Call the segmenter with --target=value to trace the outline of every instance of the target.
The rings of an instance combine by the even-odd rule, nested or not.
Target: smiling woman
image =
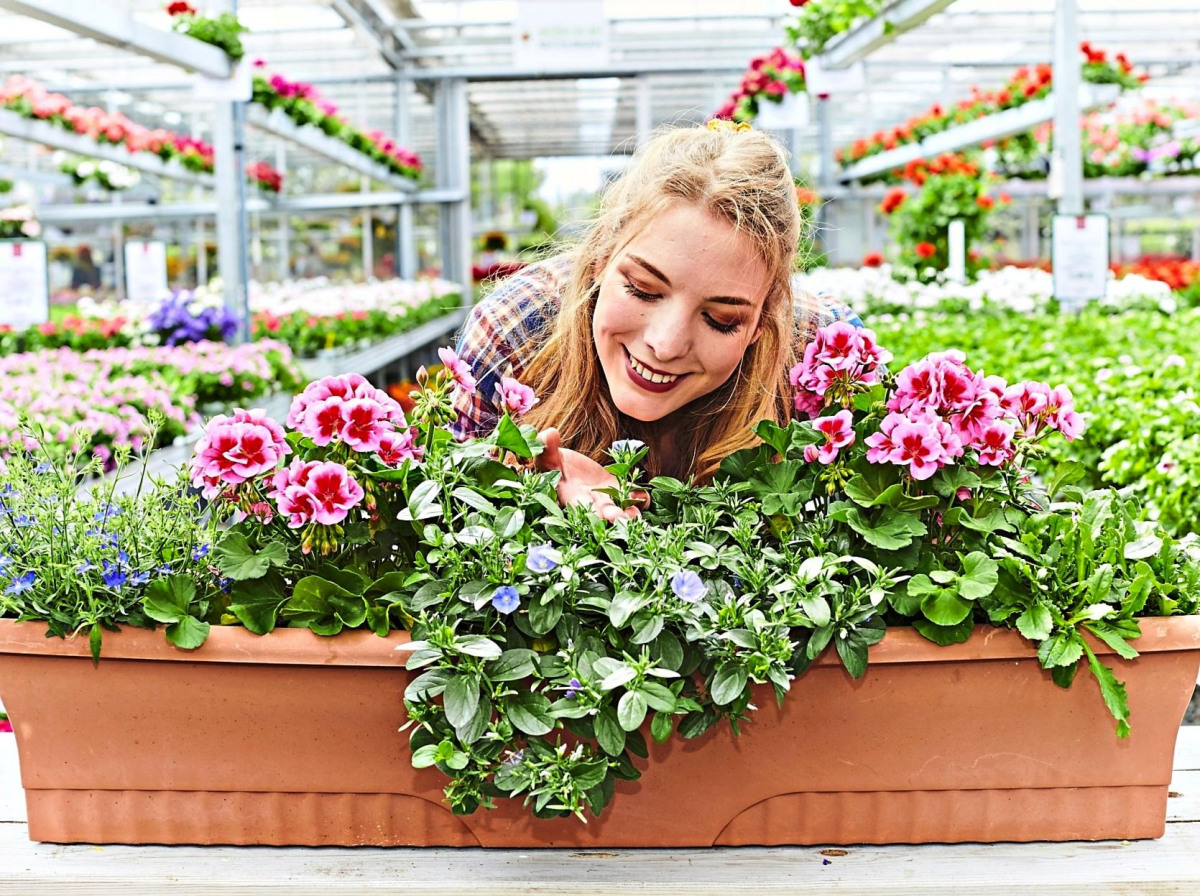
[[[498,418],[494,391],[505,374],[532,384],[541,401],[525,419],[546,433],[542,468],[562,469],[561,499],[590,501],[610,519],[622,512],[600,491],[611,479],[599,465],[614,439],[635,438],[650,446],[645,466],[651,474],[707,480],[726,456],[757,441],[750,427],[765,417],[785,424],[793,409],[787,373],[818,327],[842,318],[858,323],[852,312],[832,302],[793,294],[790,284],[801,225],[786,154],[774,139],[760,132],[713,126],[674,128],[660,133],[642,148],[624,175],[606,191],[597,217],[577,248],[512,276],[474,309],[461,334],[458,351],[481,384],[475,395],[460,398],[457,432],[461,437],[488,431]]]

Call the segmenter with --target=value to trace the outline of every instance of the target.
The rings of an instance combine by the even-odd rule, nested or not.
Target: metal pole
[[[635,117],[635,126],[637,145],[642,145],[649,139],[653,126],[652,103],[652,86],[647,76],[639,75],[635,80],[635,100],[636,104]]]
[[[829,94],[820,94],[817,99],[817,113],[819,158],[818,181],[821,190],[831,189],[835,184],[832,112]],[[827,263],[832,264],[836,261],[830,205],[824,203],[818,209],[814,223],[815,234],[827,258]]]
[[[371,279],[373,272],[373,228],[372,213],[369,206],[362,209],[361,228],[361,245],[363,272],[364,280]],[[360,182],[362,192],[367,193],[370,189],[370,179],[363,175]]]
[[[1051,192],[1058,200],[1059,214],[1080,215],[1084,212],[1079,90],[1081,77],[1079,54],[1077,0],[1056,0],[1054,40],[1053,89],[1055,111],[1054,124],[1054,150],[1051,175]]]
[[[463,198],[440,206],[442,275],[446,280],[461,283],[464,304],[470,304],[473,294],[470,259],[471,232],[469,111],[467,100],[467,82],[463,79],[439,81],[435,94],[435,110],[439,131],[439,159],[438,176],[439,186],[463,191]]]
[[[218,269],[222,280],[223,299],[227,308],[240,317],[241,323],[237,336],[239,342],[249,341],[250,325],[246,284],[248,277],[245,201],[243,146],[244,124],[243,120],[244,104],[228,101],[216,102],[214,128],[215,176],[218,207],[217,224]],[[218,13],[223,9],[237,14],[237,0],[224,0],[216,4]]]
[[[410,202],[397,205],[397,216],[395,258],[394,262],[396,273],[404,279],[415,279],[418,268],[416,245],[414,207]],[[409,98],[410,83],[406,66],[397,70],[395,80],[394,132],[398,143],[402,146],[412,147],[412,131]]]
[[[287,213],[279,215],[277,222],[277,233],[280,275],[282,280],[286,280],[291,276],[290,259],[290,217]],[[283,141],[279,141],[276,145],[275,159],[277,171],[286,178],[286,162],[287,152]]]

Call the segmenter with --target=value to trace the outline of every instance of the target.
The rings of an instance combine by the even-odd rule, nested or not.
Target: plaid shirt
[[[450,427],[458,439],[486,434],[494,428],[499,418],[495,392],[502,375],[522,380],[527,366],[549,334],[573,269],[573,258],[567,254],[527,267],[507,278],[473,308],[459,335],[456,352],[470,367],[477,382],[477,392],[468,396],[456,390],[457,422]],[[816,297],[801,293],[795,296],[796,334],[801,349],[813,339],[818,329],[840,320],[862,327],[861,319],[849,307],[825,295]]]

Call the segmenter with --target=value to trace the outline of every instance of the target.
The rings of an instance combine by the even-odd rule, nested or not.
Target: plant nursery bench
[[[1177,745],[1165,837],[1158,840],[974,845],[959,845],[611,850],[537,850],[104,846],[43,844],[29,841],[14,736],[0,733],[0,893],[78,892],[92,894],[226,893],[351,894],[380,893],[427,894],[546,894],[669,893],[722,896],[729,893],[988,894],[1007,896],[1054,894],[1195,894],[1200,892],[1200,726],[1181,728]]]

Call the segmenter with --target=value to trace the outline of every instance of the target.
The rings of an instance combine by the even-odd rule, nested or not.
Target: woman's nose
[[[690,349],[691,341],[690,323],[681,309],[657,306],[651,312],[645,323],[643,339],[655,356],[651,361],[668,362],[686,356]]]

